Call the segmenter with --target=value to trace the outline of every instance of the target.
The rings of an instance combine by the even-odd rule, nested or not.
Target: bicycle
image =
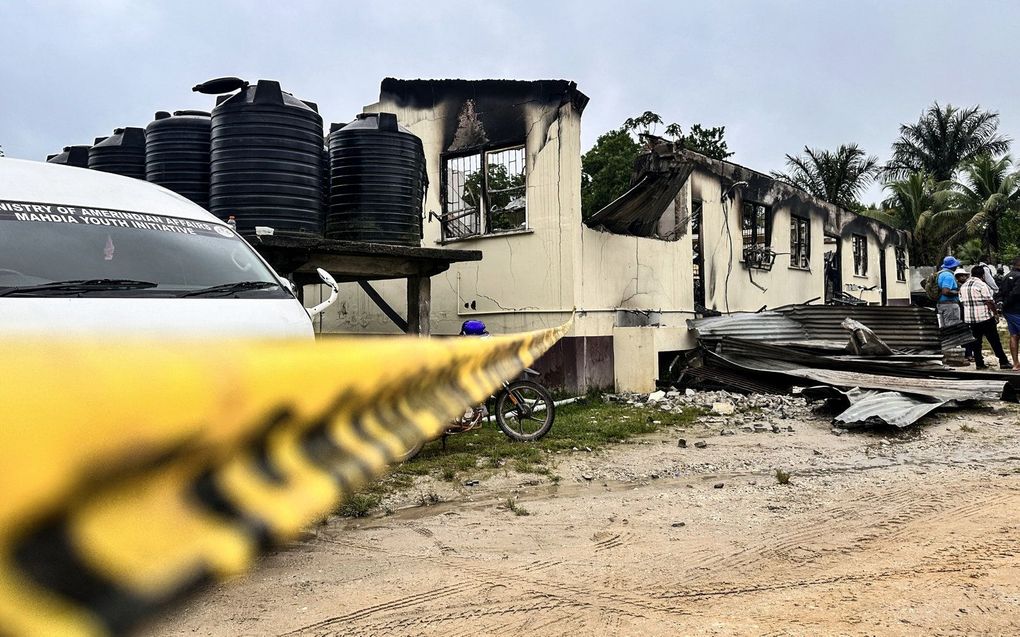
[[[483,403],[467,410],[457,419],[451,422],[441,435],[444,449],[448,436],[479,429],[486,420],[494,418],[499,429],[512,440],[519,442],[534,442],[539,440],[551,430],[555,417],[555,404],[551,394],[544,386],[532,379],[539,377],[539,373],[527,367],[517,379],[503,382],[502,388]],[[462,327],[461,335],[476,336],[486,336],[485,325],[480,321],[466,321]],[[408,449],[397,461],[406,462],[419,454],[425,443],[421,442]],[[491,417],[489,403],[493,406]]]

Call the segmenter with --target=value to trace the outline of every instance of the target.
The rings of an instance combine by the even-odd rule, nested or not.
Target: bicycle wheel
[[[495,413],[497,424],[504,433],[513,440],[527,442],[539,440],[550,431],[555,415],[555,406],[551,394],[539,384],[529,380],[517,380],[509,384],[507,388],[498,395],[495,406]]]

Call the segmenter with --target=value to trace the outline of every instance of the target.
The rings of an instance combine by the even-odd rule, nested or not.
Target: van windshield
[[[292,296],[245,242],[224,225],[149,213],[30,202],[0,201],[0,296],[41,296],[204,297],[286,298]]]

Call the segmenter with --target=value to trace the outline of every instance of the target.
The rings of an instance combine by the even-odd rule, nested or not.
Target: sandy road
[[[353,522],[335,519],[305,543],[271,556],[250,579],[214,589],[148,629],[151,635],[440,635],[444,637],[484,635],[1020,635],[1020,427],[1014,407],[943,415],[910,435],[831,434],[824,419],[796,422],[796,433],[720,436],[705,428],[706,449],[677,449],[675,432],[655,436],[599,455],[571,455],[558,468],[563,483],[521,486],[533,477],[510,474],[469,489],[447,487],[442,505],[398,509],[394,515]],[[531,515],[518,517],[500,506],[512,489]],[[790,486],[778,485],[771,471],[780,466],[794,473]],[[960,431],[961,423],[978,431]]]

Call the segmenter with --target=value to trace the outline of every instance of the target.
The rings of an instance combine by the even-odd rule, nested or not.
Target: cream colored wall
[[[487,236],[448,243],[450,248],[482,250],[483,261],[456,264],[432,280],[432,332],[455,334],[467,318],[482,318],[493,332],[521,331],[560,324],[568,318],[575,305],[574,273],[581,261],[577,246],[580,230],[580,116],[568,105],[531,106],[530,120],[551,122],[548,127],[532,126],[526,142],[527,202],[528,232]],[[366,107],[366,111],[395,112],[400,123],[423,140],[430,183],[424,210],[440,213],[441,156],[443,149],[443,118],[449,115],[441,109],[402,109],[394,104],[380,103]],[[397,333],[397,329],[355,284],[344,284],[338,305],[328,310],[322,322],[324,332]],[[403,280],[373,283],[373,286],[400,315],[406,314],[406,295]],[[437,247],[442,236],[438,220],[425,219],[423,245]]]
[[[841,254],[843,291],[868,303],[881,304],[881,279],[879,261],[881,253],[877,239],[873,233],[867,231],[864,235],[867,239],[868,248],[867,261],[867,274],[863,276],[854,274],[854,266],[852,233],[841,238]],[[867,291],[851,290],[846,288],[847,283],[866,287],[877,286],[874,290]],[[895,280],[895,267],[887,272],[887,279]],[[893,249],[889,248],[885,251],[891,253]],[[888,263],[889,255],[884,255]]]
[[[612,330],[614,353],[614,379],[617,391],[641,392],[646,393],[655,390],[655,380],[664,370],[658,370],[658,352],[691,349],[697,345],[690,331],[685,328],[617,327]]]
[[[895,247],[889,246],[886,251],[887,275],[887,300],[890,302],[896,299],[905,300],[909,302],[910,296],[910,273],[909,254],[907,255],[908,265],[905,281],[897,281],[896,274]]]
[[[706,307],[723,312],[756,311],[763,306],[776,307],[822,297],[824,293],[823,232],[824,219],[821,212],[810,214],[810,269],[790,268],[790,210],[783,207],[772,207],[771,249],[778,253],[771,271],[745,268],[740,260],[742,251],[741,214],[741,197],[738,189],[731,203],[721,201],[722,194],[719,181],[715,176],[697,170],[692,176],[693,192],[703,200],[703,242],[705,255]],[[726,273],[730,266],[728,284]],[[761,291],[754,283],[766,289]]]

